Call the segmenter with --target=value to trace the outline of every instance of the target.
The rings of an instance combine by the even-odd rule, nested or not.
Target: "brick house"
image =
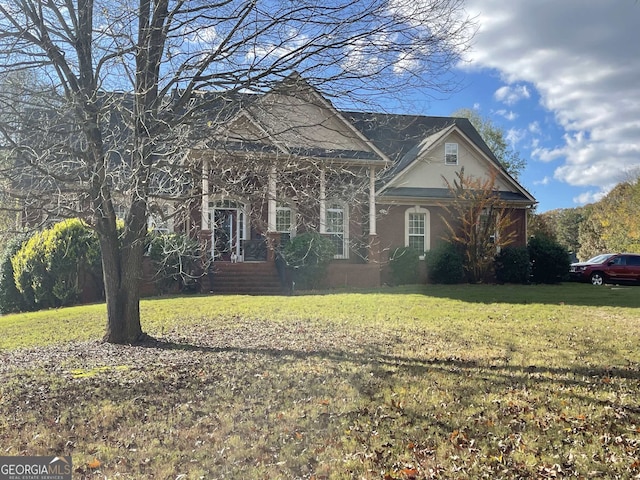
[[[423,251],[431,249],[447,235],[442,217],[452,197],[444,179],[451,181],[462,167],[467,175],[482,179],[494,170],[498,192],[514,221],[515,245],[525,245],[527,238],[527,212],[536,202],[532,195],[508,174],[467,119],[455,118],[341,111],[300,77],[294,75],[266,94],[243,96],[221,127],[203,127],[200,141],[191,148],[188,157],[200,166],[202,173],[199,200],[185,221],[176,222],[176,228],[196,232],[211,254],[218,277],[215,290],[233,292],[268,291],[267,285],[276,290],[275,250],[285,241],[306,230],[314,230],[330,238],[336,247],[336,256],[329,268],[327,286],[376,287],[387,281],[389,251],[400,246],[411,246]]]

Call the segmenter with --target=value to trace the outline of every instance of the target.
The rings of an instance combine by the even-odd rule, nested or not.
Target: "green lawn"
[[[201,296],[144,300],[141,305],[143,329],[157,340],[140,347],[107,345],[99,342],[104,326],[104,304],[0,317],[0,443],[4,455],[73,455],[75,478],[244,479],[317,479],[640,478],[640,287],[595,287],[581,283],[551,286],[426,286],[357,293],[336,293],[287,297]]]

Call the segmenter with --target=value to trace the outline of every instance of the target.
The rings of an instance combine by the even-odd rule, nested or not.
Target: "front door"
[[[234,252],[237,244],[237,233],[235,228],[236,218],[237,214],[235,210],[214,209],[214,240],[213,244],[214,252],[214,260],[230,261],[232,252]]]
[[[213,226],[212,231],[212,252],[214,261],[231,261],[234,254],[239,261],[242,253],[241,246],[244,236],[244,219],[243,208],[234,202],[224,202],[224,205],[219,205],[213,208],[212,221]]]

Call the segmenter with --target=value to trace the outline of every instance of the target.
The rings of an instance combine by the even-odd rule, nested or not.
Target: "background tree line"
[[[533,215],[530,224],[530,233],[534,235],[547,235],[565,247],[577,260],[586,260],[600,253],[607,252],[619,252],[640,253],[640,177],[632,180],[621,182],[599,201],[582,207],[555,210]]]

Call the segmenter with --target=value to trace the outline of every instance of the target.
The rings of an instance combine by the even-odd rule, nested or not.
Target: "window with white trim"
[[[445,165],[458,165],[458,143],[445,143]]]
[[[498,226],[500,222],[501,214],[500,212],[496,212],[491,208],[484,208],[480,214],[478,221],[477,229],[478,235],[486,235],[490,244],[498,244],[499,234]],[[495,248],[499,253],[500,249],[499,246]]]
[[[405,215],[405,246],[415,249],[423,259],[424,252],[430,250],[430,214],[428,210],[417,206],[406,210]]]
[[[348,258],[349,251],[348,246],[348,211],[345,203],[334,202],[329,204],[326,210],[326,232],[333,243],[335,247],[335,258]]]
[[[276,213],[275,226],[277,232],[282,233],[289,234],[293,236],[295,229],[294,220],[295,212],[288,203],[278,202],[276,209]]]

